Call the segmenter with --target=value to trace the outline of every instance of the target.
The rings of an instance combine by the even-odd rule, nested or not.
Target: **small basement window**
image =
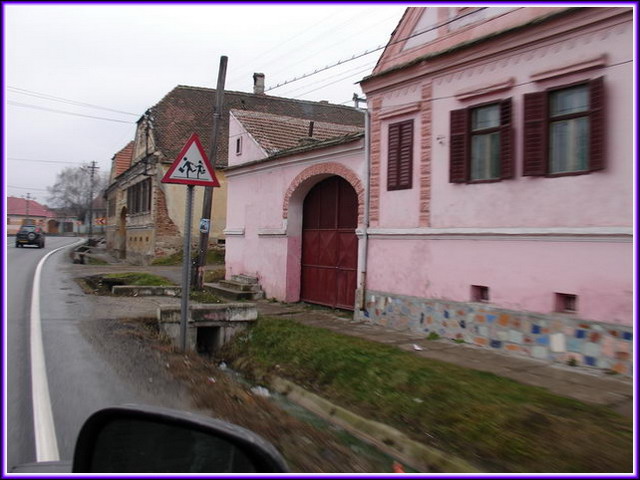
[[[560,293],[555,293],[555,311],[559,313],[577,313],[577,295],[572,294]]]
[[[485,286],[475,285],[471,285],[471,301],[476,302],[489,302],[489,287]]]

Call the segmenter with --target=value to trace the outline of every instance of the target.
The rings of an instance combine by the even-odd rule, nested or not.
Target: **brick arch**
[[[283,205],[283,219],[288,218],[289,206],[291,198],[301,184],[313,177],[321,175],[326,177],[328,175],[336,175],[342,177],[353,187],[356,192],[358,200],[358,224],[363,224],[364,202],[364,187],[358,175],[348,168],[341,164],[335,163],[323,163],[309,167],[296,176],[285,193]]]

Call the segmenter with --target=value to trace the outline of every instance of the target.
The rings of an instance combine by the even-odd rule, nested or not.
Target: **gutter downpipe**
[[[361,319],[364,315],[365,305],[365,297],[368,250],[368,233],[370,209],[370,143],[371,139],[370,130],[370,111],[367,104],[365,111],[365,161],[363,179],[364,177],[364,198],[363,227],[361,232],[362,238],[361,248],[359,250],[359,254],[358,265],[360,266],[359,279],[359,293],[357,301],[357,307]]]

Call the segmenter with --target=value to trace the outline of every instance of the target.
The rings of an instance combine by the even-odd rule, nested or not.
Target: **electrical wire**
[[[15,93],[34,97],[78,106],[82,106],[129,115],[137,117],[141,115],[135,113],[119,110],[87,103],[46,94],[12,86],[7,86],[7,89]]]
[[[57,113],[65,114],[69,115],[95,119],[127,124],[134,124],[135,122],[95,116],[82,114],[78,113],[55,109],[17,102],[9,100],[8,99],[7,104],[10,105],[47,111]]]
[[[458,16],[434,26],[388,43],[382,46],[378,46],[372,50],[366,50],[359,54],[355,54],[350,58],[340,60],[337,62],[303,75],[265,89],[265,92],[270,91],[288,84],[310,77],[319,73],[349,62],[384,49],[390,46],[420,35],[424,34],[442,27],[483,10],[487,9],[489,7],[482,7],[477,10]]]
[[[7,157],[7,160],[13,161],[24,162],[38,162],[45,163],[66,164],[79,165],[83,165],[83,163],[64,161],[55,161],[47,160],[31,159],[21,158],[11,157]],[[83,162],[85,163],[89,163],[87,162]]]
[[[359,65],[353,68],[330,76],[316,82],[310,84],[306,84],[287,91],[282,94],[282,96],[288,96],[292,94],[297,91],[305,89],[320,83],[324,81],[332,79],[345,74],[349,72],[355,72],[354,73],[343,78],[348,78],[356,75],[361,72],[357,72],[363,69],[368,70],[377,62],[369,62],[363,65]]]
[[[7,187],[11,188],[24,190],[43,191],[49,191],[46,189],[37,188],[29,187],[23,187],[11,185],[7,185]]]

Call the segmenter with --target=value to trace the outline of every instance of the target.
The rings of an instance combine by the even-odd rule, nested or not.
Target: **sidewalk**
[[[633,380],[627,377],[606,375],[603,371],[581,367],[571,367],[523,357],[508,355],[466,344],[459,344],[446,340],[427,340],[423,335],[391,330],[363,322],[353,322],[351,313],[319,307],[313,307],[303,304],[287,304],[262,300],[254,301],[260,315],[287,318],[306,324],[369,340],[396,346],[420,356],[458,365],[462,367],[486,371],[526,384],[545,388],[553,393],[585,402],[607,406],[625,416],[633,417]],[[158,305],[175,303],[180,299],[161,297],[131,298],[121,297],[96,297],[97,302],[113,313],[122,312],[129,316],[155,315]],[[123,264],[111,265],[70,265],[69,269],[74,277],[129,271],[154,273],[168,278],[179,285],[182,278],[182,266],[136,266]]]

